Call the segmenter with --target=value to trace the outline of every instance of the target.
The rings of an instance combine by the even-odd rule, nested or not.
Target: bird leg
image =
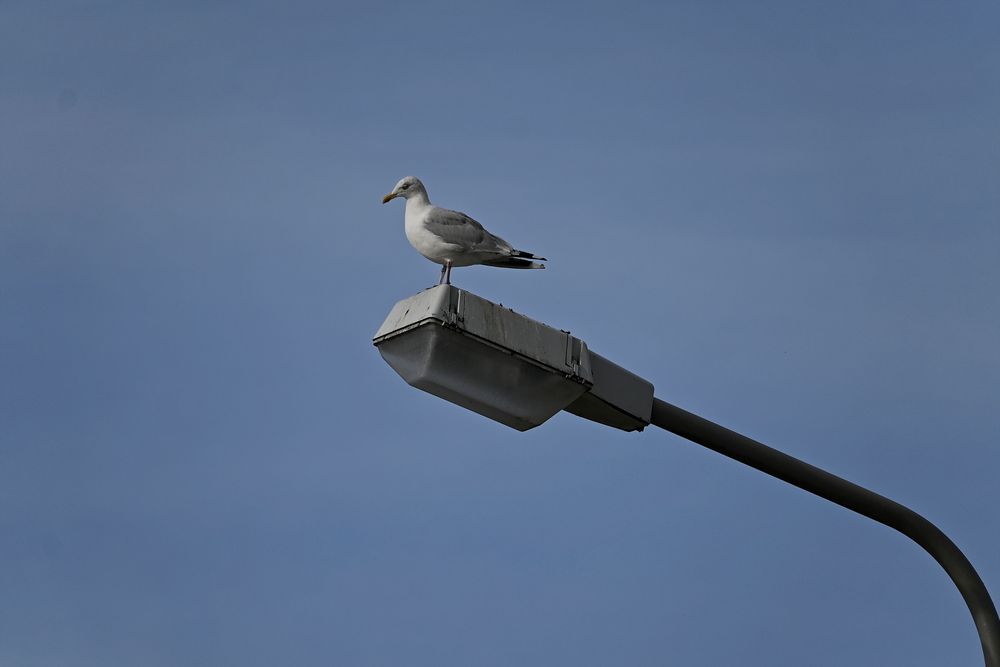
[[[450,285],[450,276],[452,265],[450,261],[446,261],[442,266],[441,274],[439,280],[438,285]]]

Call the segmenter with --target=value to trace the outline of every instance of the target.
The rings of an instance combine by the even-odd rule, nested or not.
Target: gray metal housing
[[[398,302],[372,340],[387,363],[409,384],[521,431],[541,425],[559,410],[566,409],[574,414],[625,430],[640,430],[649,423],[653,392],[651,384],[590,351],[582,340],[451,285],[440,285]]]
[[[591,351],[590,356],[594,384],[589,391],[565,408],[566,411],[584,418],[627,431],[641,430],[650,423],[655,389],[651,383]]]

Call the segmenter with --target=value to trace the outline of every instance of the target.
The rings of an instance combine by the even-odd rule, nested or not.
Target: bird
[[[406,236],[413,247],[427,259],[442,266],[438,285],[450,285],[451,268],[478,265],[519,269],[545,269],[540,262],[548,260],[532,253],[516,249],[510,243],[486,230],[481,224],[466,214],[433,205],[430,201],[424,184],[415,176],[407,176],[398,181],[392,191],[383,197],[383,204],[400,197],[406,199],[404,219]]]

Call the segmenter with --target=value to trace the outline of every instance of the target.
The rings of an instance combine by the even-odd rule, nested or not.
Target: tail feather
[[[545,269],[544,265],[539,263],[517,257],[504,257],[483,262],[483,264],[490,266],[503,268],[526,269]]]
[[[541,261],[547,261],[547,259],[543,257],[540,257],[529,252],[520,250],[514,250],[513,256],[519,258],[523,258],[536,260]]]

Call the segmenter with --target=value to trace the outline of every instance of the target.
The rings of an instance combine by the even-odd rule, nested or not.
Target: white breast
[[[424,217],[431,206],[411,199],[406,202],[404,221],[406,236],[413,247],[423,256],[433,262],[441,264],[454,257],[454,247],[444,242],[436,235],[427,230],[424,224]]]

